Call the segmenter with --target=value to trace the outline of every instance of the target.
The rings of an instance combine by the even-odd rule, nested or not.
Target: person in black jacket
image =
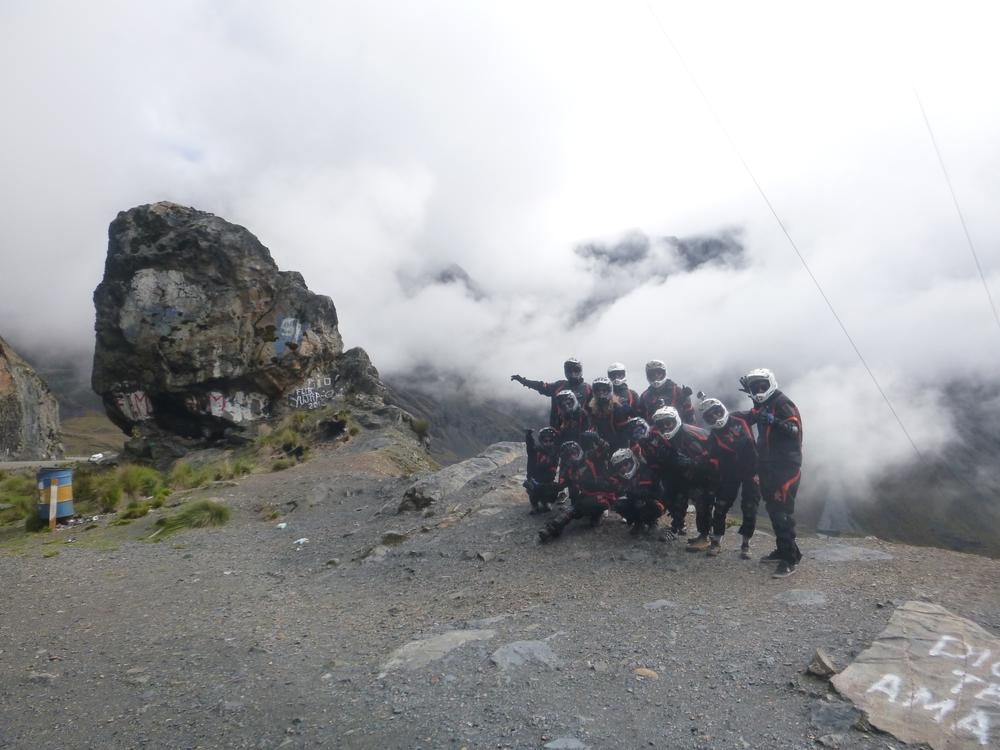
[[[609,468],[612,476],[618,485],[617,493],[618,499],[613,509],[630,525],[630,533],[634,535],[653,531],[665,510],[661,497],[659,480],[645,463],[630,448],[621,448],[612,455]]]
[[[714,492],[718,479],[718,468],[710,453],[709,434],[706,430],[682,422],[679,412],[674,406],[660,408],[653,416],[653,426],[669,446],[670,450],[664,462],[665,469],[664,484],[667,490],[667,508],[671,516],[673,533],[682,534],[689,500],[694,502],[696,513],[696,526],[699,535],[688,542],[688,551],[694,552],[707,550],[710,544],[708,537],[711,526],[711,516],[714,503]]]
[[[647,468],[657,484],[656,491],[659,499],[667,512],[671,513],[671,526],[669,530],[664,529],[660,537],[662,541],[671,541],[678,536],[686,536],[685,524],[687,507],[686,495],[680,503],[674,490],[681,491],[678,485],[668,485],[670,478],[670,471],[674,464],[673,449],[659,431],[652,427],[642,417],[632,417],[627,424],[626,431],[631,440],[631,450]]]
[[[801,479],[803,429],[801,416],[795,404],[779,390],[775,375],[769,369],[757,369],[740,379],[741,389],[751,397],[755,404],[751,411],[738,414],[757,429],[758,470],[761,492],[776,537],[776,550],[763,558],[761,562],[778,562],[774,577],[783,578],[793,574],[802,556],[795,540],[794,506]]]
[[[560,443],[571,440],[578,440],[583,433],[591,430],[591,422],[588,412],[581,405],[573,391],[566,389],[556,395],[556,421],[555,428],[559,434]]]
[[[683,422],[694,425],[694,411],[690,397],[693,391],[687,386],[679,386],[672,380],[668,378],[665,364],[659,360],[651,360],[646,365],[646,374],[649,387],[639,396],[638,411],[640,416],[651,423],[653,415],[658,409],[668,406],[673,406],[678,410]]]
[[[560,511],[546,523],[544,528],[539,531],[539,542],[545,543],[559,537],[567,525],[574,519],[587,519],[592,527],[598,525],[615,500],[615,483],[606,474],[606,469],[587,456],[582,446],[574,441],[566,441],[560,448],[560,486],[567,488],[572,507]]]
[[[744,419],[736,415],[730,415],[724,404],[716,398],[705,398],[698,404],[698,410],[703,420],[711,430],[710,451],[719,468],[719,484],[715,493],[710,540],[709,555],[718,555],[721,550],[721,543],[726,527],[726,517],[737,496],[741,494],[742,523],[738,533],[742,536],[741,555],[743,559],[750,559],[749,544],[755,530],[757,509],[760,501],[759,481],[757,475],[757,451],[752,430]]]
[[[518,374],[511,375],[510,379],[551,398],[550,415],[550,426],[558,428],[558,416],[557,395],[564,390],[569,390],[573,391],[581,405],[588,403],[591,397],[591,390],[589,385],[584,381],[582,365],[576,357],[570,357],[564,363],[564,379],[551,382],[529,380]]]
[[[628,443],[625,434],[625,426],[631,415],[628,410],[619,403],[618,397],[614,394],[612,383],[609,378],[599,377],[594,379],[591,387],[593,396],[586,406],[592,427],[608,444],[616,448],[625,447]]]
[[[532,513],[540,513],[549,512],[551,504],[556,503],[560,489],[557,482],[558,462],[558,433],[553,427],[546,427],[538,431],[537,442],[532,430],[527,430],[525,436],[528,461],[527,477],[523,485],[527,491]]]

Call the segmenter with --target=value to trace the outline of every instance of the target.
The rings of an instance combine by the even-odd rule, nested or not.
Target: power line
[[[947,184],[957,214],[963,229],[969,248],[973,258],[996,323],[1000,331],[1000,315],[995,304],[969,230],[948,172],[936,138],[918,91],[914,91],[920,110],[945,180]]]
[[[916,444],[884,390],[816,277],[745,159],[741,151],[691,69],[687,64],[683,56],[652,7],[647,2],[647,8],[685,71],[688,75],[754,185],[787,239],[790,245],[854,351],[918,458],[924,460],[924,455]]]

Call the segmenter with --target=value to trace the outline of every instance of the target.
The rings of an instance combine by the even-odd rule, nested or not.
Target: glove
[[[693,392],[691,388],[687,386],[684,386],[681,391],[682,395],[682,397],[686,398],[691,396]]]
[[[524,383],[524,378],[518,374],[515,374],[510,376],[510,380],[518,382],[522,384]]]
[[[533,430],[531,429],[526,429],[525,432],[525,440],[527,441],[531,439],[533,435]]]
[[[521,485],[529,492],[533,492],[538,489],[539,485],[536,479],[531,478],[527,478]]]

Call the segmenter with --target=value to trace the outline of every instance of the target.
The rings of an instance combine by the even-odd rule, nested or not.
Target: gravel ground
[[[0,748],[523,748],[812,748],[819,738],[846,748],[901,748],[892,737],[846,728],[856,719],[824,682],[803,673],[816,647],[824,647],[841,669],[885,626],[895,602],[924,597],[1000,633],[1000,562],[951,552],[852,539],[802,538],[806,559],[792,578],[772,581],[769,567],[739,559],[732,536],[718,559],[684,552],[683,544],[631,539],[612,515],[599,529],[572,528],[554,544],[539,547],[534,537],[543,519],[528,515],[516,461],[469,486],[429,514],[394,512],[408,484],[364,451],[385,438],[364,435],[351,449],[328,450],[297,468],[195,493],[232,506],[234,518],[225,528],[184,532],[159,544],[141,541],[154,520],[75,533],[73,544],[44,545],[45,537],[0,546],[4,606],[0,624]],[[755,542],[755,556],[770,551],[763,532]],[[275,507],[283,517],[264,520]]]

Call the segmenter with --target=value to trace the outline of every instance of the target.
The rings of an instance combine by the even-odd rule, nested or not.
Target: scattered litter
[[[308,538],[303,537],[298,539],[293,542],[294,545],[301,546],[309,542]]]
[[[223,575],[227,576],[231,575],[233,571],[229,570],[225,570],[224,572],[223,570]]]
[[[288,526],[287,522],[281,522],[276,525],[276,528],[280,530],[284,530]]]
[[[638,667],[633,671],[637,678],[643,678],[656,680],[660,677],[657,672],[651,669],[642,667]]]

